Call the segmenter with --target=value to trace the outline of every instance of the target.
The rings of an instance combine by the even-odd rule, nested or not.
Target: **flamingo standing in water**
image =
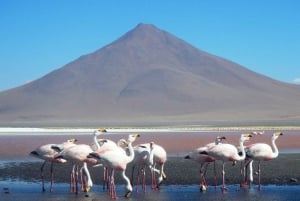
[[[91,146],[84,144],[78,144],[78,145],[65,149],[59,153],[56,157],[58,159],[64,159],[71,162],[73,166],[71,174],[70,191],[73,192],[78,193],[78,176],[79,166],[83,166],[80,168],[81,182],[82,186],[81,189],[82,191],[89,192],[91,187],[93,186],[92,178],[91,177],[88,169],[87,164],[96,165],[98,164],[98,161],[94,159],[90,158],[87,157],[89,153],[93,152],[94,151]],[[103,132],[106,132],[102,129],[98,129],[94,131],[93,136],[93,142],[95,146],[95,149],[98,149],[100,146],[97,139],[97,136]],[[87,183],[85,180],[82,175],[82,170],[87,179]],[[52,149],[59,149],[59,146],[52,146]]]
[[[249,162],[244,166],[250,166],[250,177],[249,175],[250,185],[253,181],[253,171],[252,164],[254,160],[259,162],[258,163],[258,176],[259,190],[261,190],[261,166],[260,168],[261,161],[266,161],[274,159],[278,157],[279,153],[278,149],[275,143],[275,141],[284,133],[280,132],[276,132],[272,134],[271,142],[271,146],[265,143],[256,143],[246,146],[245,151],[246,149],[246,155],[249,160]]]
[[[126,175],[125,173],[128,162],[129,164],[134,158],[134,151],[132,145],[132,144],[136,139],[136,138],[140,136],[139,134],[130,134],[127,140],[129,155],[127,155],[126,151],[121,147],[117,147],[113,149],[102,150],[94,152],[91,152],[88,157],[90,158],[94,158],[100,161],[100,163],[104,164],[106,166],[111,168],[112,170],[110,175],[110,179],[109,194],[110,195],[112,199],[116,199],[117,197],[115,189],[114,176],[114,170],[121,171],[123,179],[126,181],[126,190],[125,197],[130,197],[132,190],[132,186],[129,179]]]
[[[53,190],[53,163],[64,163],[68,161],[61,159],[59,159],[55,158],[58,153],[62,150],[64,149],[76,145],[74,144],[77,140],[73,138],[61,144],[57,145],[58,147],[59,145],[60,149],[59,151],[53,150],[51,147],[56,144],[49,144],[43,145],[34,150],[35,151],[30,152],[30,155],[41,159],[45,161],[44,162],[40,168],[42,181],[42,189],[43,193],[45,191],[44,182],[44,167],[48,161],[49,162],[51,163],[51,167],[50,171],[51,173],[51,177],[50,192],[54,191]]]
[[[164,166],[167,160],[167,152],[161,145],[155,144],[153,146],[153,160],[152,177],[152,188],[154,189],[158,189],[161,184],[163,180],[166,180],[166,175],[164,171]],[[155,173],[158,173],[159,175],[157,183]],[[156,169],[156,165],[160,166],[158,167],[160,168]]]
[[[205,151],[201,152],[201,154],[206,154],[210,156],[211,156],[217,160],[221,160],[222,162],[222,182],[223,180],[222,188],[222,192],[225,192],[226,188],[225,185],[225,172],[224,168],[225,166],[225,162],[230,161],[234,162],[244,160],[246,156],[244,148],[244,142],[250,139],[250,137],[253,137],[249,134],[241,134],[240,140],[239,141],[239,145],[242,151],[242,154],[240,155],[238,150],[236,146],[230,144],[226,144],[220,143],[216,145],[210,147]]]
[[[133,161],[132,162],[132,171],[131,180],[133,183],[134,170],[137,165],[138,168],[137,185],[139,184],[140,176],[140,174],[142,174],[141,178],[142,188],[144,191],[145,193],[146,189],[146,167],[149,167],[152,174],[153,162],[153,156],[154,158],[153,148],[154,142],[149,142],[151,143],[140,144],[135,146],[134,149],[135,156]]]
[[[212,162],[214,162],[215,181],[215,187],[216,185],[216,177],[215,162],[215,158],[212,157],[207,155],[208,154],[202,154],[200,153],[206,151],[210,148],[220,143],[223,139],[227,139],[226,138],[222,136],[223,137],[218,136],[215,140],[215,142],[207,144],[205,146],[197,148],[184,157],[186,159],[190,159],[200,164],[200,179],[201,177],[200,185],[200,189],[201,191],[205,191],[207,188],[207,186],[205,176],[208,164]]]

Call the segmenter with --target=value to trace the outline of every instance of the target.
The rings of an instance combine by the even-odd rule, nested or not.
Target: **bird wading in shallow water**
[[[79,144],[74,146],[73,146],[63,150],[55,157],[58,159],[63,159],[73,164],[73,167],[71,172],[70,187],[70,191],[73,192],[78,193],[78,186],[79,170],[80,170],[81,186],[81,190],[85,192],[89,192],[91,187],[93,186],[93,182],[91,177],[87,166],[88,164],[93,165],[97,165],[98,161],[94,159],[90,158],[87,157],[89,153],[93,152],[94,151],[91,146],[84,144]],[[103,132],[103,130],[102,129],[98,129],[94,131],[93,136],[93,144],[94,142],[96,148],[100,147],[99,142],[98,144],[97,136]],[[59,149],[59,147],[57,146],[52,146],[53,149]]]
[[[112,199],[116,199],[117,197],[114,180],[114,172],[116,171],[120,171],[122,175],[122,177],[125,181],[126,182],[125,189],[126,187],[125,197],[129,198],[131,194],[132,190],[132,186],[130,181],[128,177],[127,177],[125,173],[128,162],[129,164],[134,158],[134,151],[132,145],[132,143],[141,135],[137,134],[130,134],[128,137],[127,141],[129,154],[127,154],[125,150],[122,147],[118,146],[116,148],[91,152],[88,157],[97,159],[99,162],[108,167],[111,168],[111,172],[109,178],[109,194]]]
[[[256,143],[249,145],[245,147],[246,153],[246,157],[248,161],[245,165],[245,166],[249,166],[249,170],[250,170],[249,176],[250,184],[252,184],[253,180],[253,169],[252,165],[253,161],[258,161],[258,182],[259,186],[258,187],[260,191],[261,189],[261,169],[260,164],[261,166],[261,161],[268,161],[274,159],[278,157],[279,153],[277,146],[275,142],[279,137],[283,135],[283,133],[281,132],[274,132],[271,138],[271,146],[265,143]],[[245,184],[248,182],[244,180]]]
[[[212,162],[214,162],[214,168],[215,182],[215,186],[217,185],[216,180],[215,160],[213,157],[206,154],[201,154],[201,152],[205,152],[206,151],[213,146],[214,146],[220,143],[223,139],[227,139],[223,136],[218,136],[215,140],[215,142],[209,143],[202,147],[200,147],[194,150],[184,157],[186,159],[190,159],[200,164],[200,189],[201,191],[205,191],[207,188],[206,180],[205,176],[208,164]]]
[[[72,138],[63,143],[58,145],[56,144],[49,144],[43,145],[34,150],[35,151],[30,152],[30,155],[38,158],[44,160],[44,162],[41,167],[40,169],[41,173],[42,185],[42,189],[43,193],[45,191],[44,182],[44,168],[47,162],[50,162],[51,164],[50,172],[51,174],[50,193],[51,192],[53,191],[53,176],[54,178],[53,171],[53,163],[63,163],[67,162],[66,160],[57,158],[56,157],[59,152],[65,149],[75,145],[74,143],[77,141],[76,139]],[[54,145],[59,146],[59,150],[56,150],[52,149],[52,145],[53,147]]]
[[[229,161],[234,162],[244,160],[246,156],[244,148],[244,142],[250,139],[251,135],[249,134],[241,134],[239,142],[239,145],[242,151],[242,154],[240,155],[238,150],[237,147],[231,144],[225,144],[221,143],[212,146],[205,151],[201,152],[201,154],[206,154],[213,157],[216,160],[221,160],[222,162],[222,192],[226,192],[225,181],[225,162]]]

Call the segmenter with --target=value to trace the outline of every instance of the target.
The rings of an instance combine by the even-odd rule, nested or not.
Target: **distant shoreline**
[[[119,126],[121,127],[115,126],[117,127],[112,127],[104,128],[109,132],[113,133],[130,132],[186,132],[184,131],[191,132],[210,132],[210,131],[214,132],[243,131],[250,131],[248,130],[257,131],[261,131],[284,130],[289,130],[293,131],[296,130],[300,130],[300,126],[161,126],[153,127],[149,126],[141,127],[125,127]],[[90,133],[94,131],[98,127],[83,128],[85,127],[0,127],[0,135],[4,133],[16,133],[20,134],[25,133],[70,133],[68,132],[77,133]]]

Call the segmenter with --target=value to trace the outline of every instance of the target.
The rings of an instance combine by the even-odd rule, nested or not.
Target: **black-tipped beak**
[[[100,159],[100,157],[97,153],[93,152],[91,153],[87,156],[87,158],[91,158]]]

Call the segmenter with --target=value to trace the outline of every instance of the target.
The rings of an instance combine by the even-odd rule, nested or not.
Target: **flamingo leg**
[[[146,178],[145,167],[146,166],[142,167],[141,172],[142,170],[142,188],[144,191],[145,193],[146,191]]]
[[[103,188],[102,186],[104,192],[105,188],[109,189],[108,188],[108,168],[104,166],[103,169]]]
[[[249,169],[249,186],[251,186],[253,182],[253,160],[251,160],[248,165]]]
[[[222,188],[222,189],[223,194],[226,190],[225,183],[225,163],[223,160],[222,169],[222,183],[223,181]]]
[[[248,162],[246,161],[241,161],[240,172],[241,181],[240,186],[242,187],[246,187],[247,185],[247,170],[248,164],[247,166]]]
[[[153,190],[157,190],[158,188],[158,186],[156,182],[156,178],[154,169],[156,167],[154,167],[152,168],[151,169],[151,176],[152,180],[151,178],[152,182],[152,188]]]
[[[75,192],[75,165],[73,165],[70,176],[70,192]]]
[[[216,167],[216,163],[214,160],[214,181],[215,191],[217,188],[217,176]]]
[[[114,179],[114,169],[112,169],[110,177],[110,183],[109,194],[112,199],[116,199],[117,198],[115,186]]]
[[[42,182],[42,191],[45,192],[44,181],[44,170],[43,172],[44,168],[45,164],[46,166],[47,161],[45,160],[40,169],[40,171]]]
[[[50,186],[50,192],[53,192],[53,181],[54,177],[53,172],[53,165],[54,165],[52,161],[51,163],[51,167],[50,171],[51,175]]]
[[[200,189],[201,191],[204,190],[205,186],[204,188],[205,184],[203,183],[205,183],[204,174],[202,168],[203,170],[204,163],[201,163],[200,168]]]
[[[78,181],[79,177],[78,173],[79,169],[78,171],[78,165],[76,165],[75,168],[75,193],[78,194]]]
[[[203,174],[203,178],[202,178],[204,186],[206,187],[204,188],[207,188],[206,177],[207,168],[209,164],[210,163],[205,163]]]
[[[259,191],[261,191],[261,163],[260,165],[261,161],[259,161],[258,164],[258,173],[259,187],[258,185]]]

